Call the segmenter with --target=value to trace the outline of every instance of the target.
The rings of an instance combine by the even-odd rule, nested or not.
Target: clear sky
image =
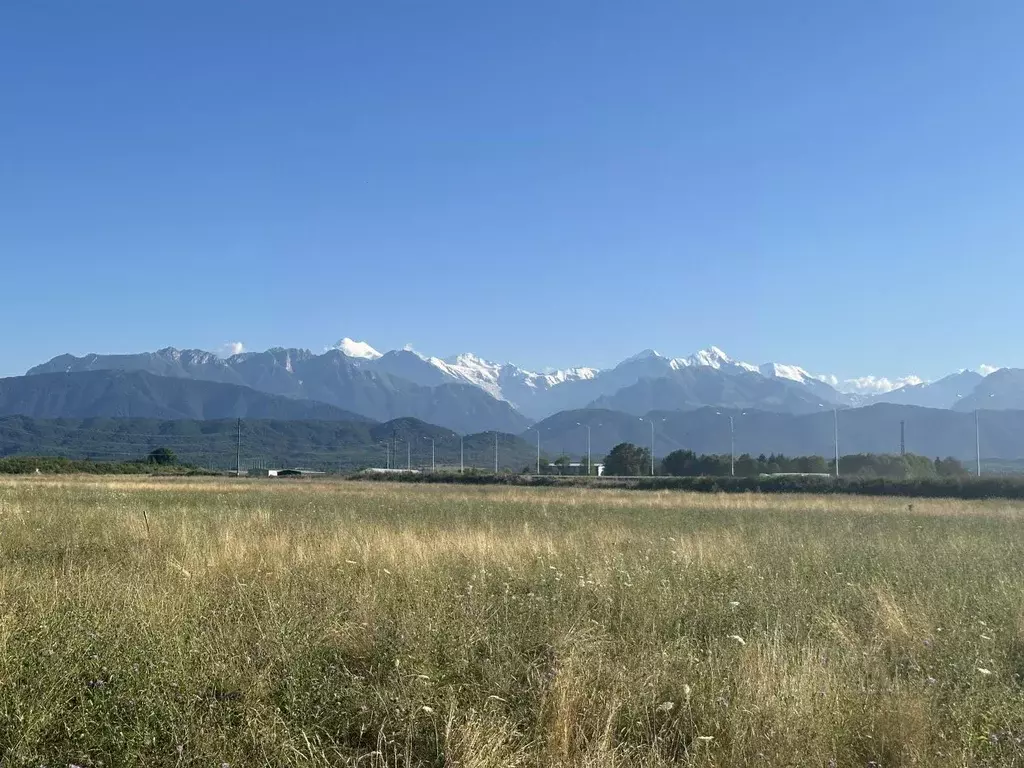
[[[931,377],[983,363],[1024,366],[1020,340],[1024,265],[1024,4],[1016,0],[732,1],[435,2],[36,0],[0,3],[0,374],[13,374],[54,355],[223,345],[324,347],[345,335],[388,349],[406,344],[442,356],[465,351],[530,367],[611,364],[646,347],[679,356],[714,343],[741,360],[797,363],[817,373]]]

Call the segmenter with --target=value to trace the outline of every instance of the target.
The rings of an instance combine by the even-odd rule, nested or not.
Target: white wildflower
[[[982,668],[980,667],[976,669],[979,673],[985,676],[988,676],[992,674],[992,671],[986,668]]]
[[[429,706],[425,705],[421,707],[422,711],[427,714],[432,714],[434,713],[434,709]]]
[[[738,607],[741,604],[737,601],[730,601],[729,605],[734,608]]]
[[[746,645],[745,640],[739,635],[730,635],[729,638],[735,641],[741,645]]]
[[[670,701],[665,701],[658,705],[656,709],[659,712],[667,713],[672,711],[675,706],[674,702]]]

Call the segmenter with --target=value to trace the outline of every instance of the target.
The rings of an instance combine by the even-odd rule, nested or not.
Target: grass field
[[[166,479],[44,479],[0,479],[0,765],[7,766],[467,766],[985,766],[1024,765],[1024,504],[801,496],[703,495],[657,492]]]

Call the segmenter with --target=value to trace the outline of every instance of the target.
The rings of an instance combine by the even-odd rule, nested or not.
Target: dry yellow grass
[[[0,749],[4,765],[76,765],[515,766],[812,765],[949,766],[1024,764],[1024,539],[1021,504],[845,497],[710,495],[657,492],[178,479],[0,478]]]

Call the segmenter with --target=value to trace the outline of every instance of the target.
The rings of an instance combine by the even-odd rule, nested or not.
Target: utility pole
[[[464,473],[464,436],[460,434],[460,474]]]
[[[241,419],[239,418],[236,425],[236,477],[240,476],[240,457],[241,435]]]
[[[540,428],[535,428],[537,439],[536,466],[536,471],[537,475],[540,475],[540,463],[541,459],[540,440]]]
[[[906,453],[905,442],[905,421],[901,420],[900,425],[900,455],[904,457]]]
[[[406,438],[407,446],[407,469],[411,471],[411,441]]]
[[[499,432],[495,431],[495,442],[494,455],[495,457],[494,462],[494,471],[496,475],[498,472],[498,433]]]

